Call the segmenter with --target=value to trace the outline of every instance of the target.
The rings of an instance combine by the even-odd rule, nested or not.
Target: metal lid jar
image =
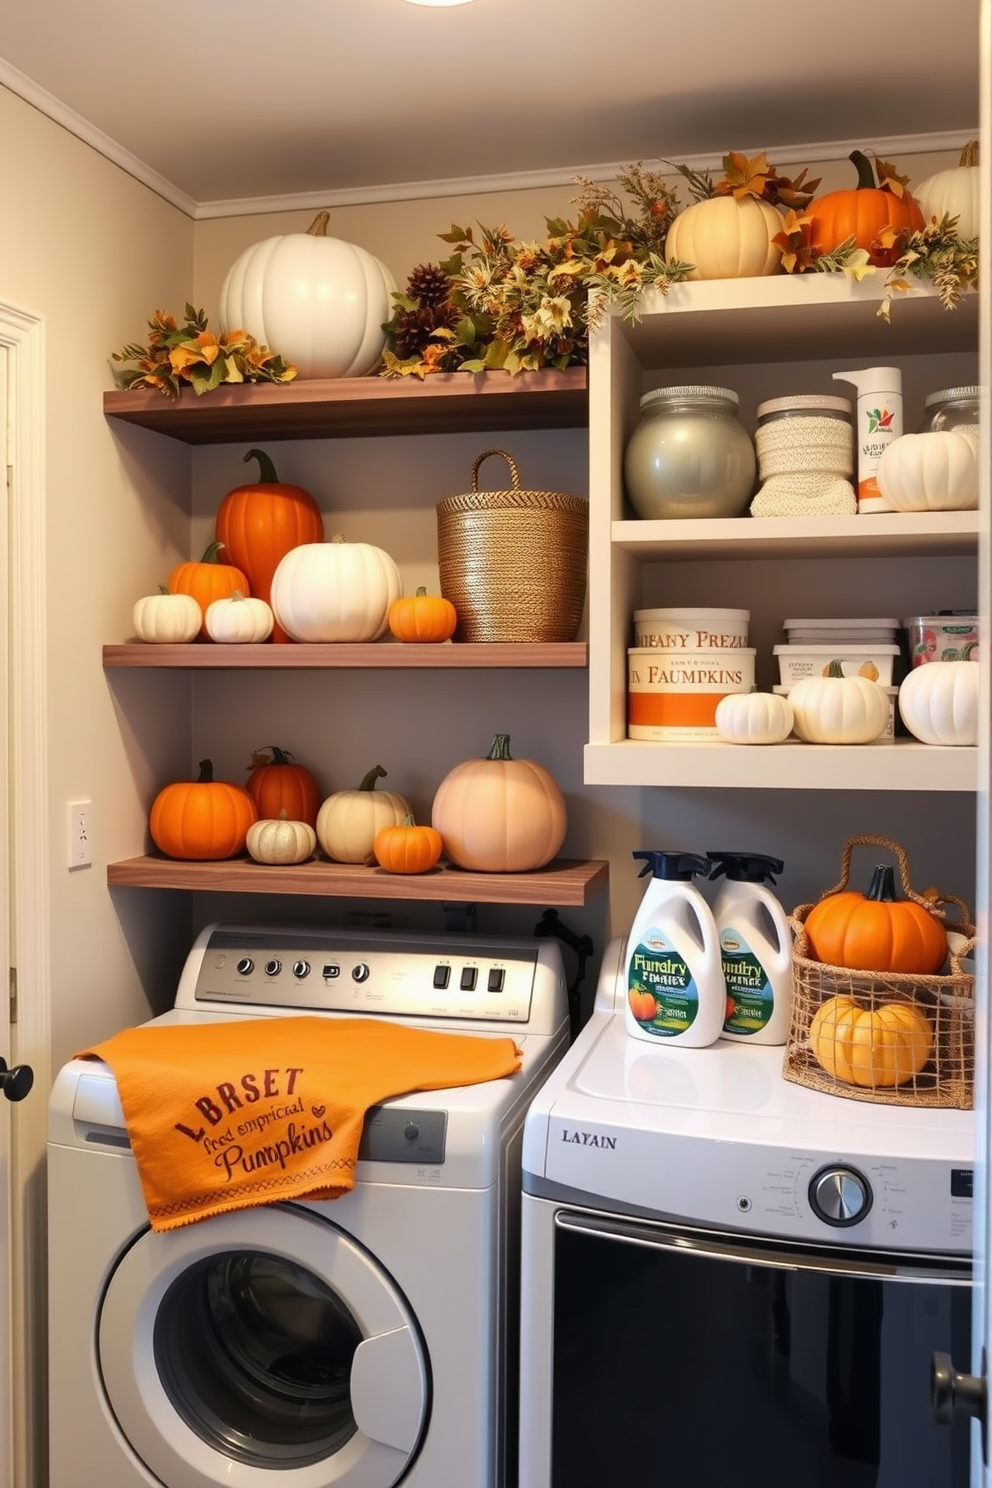
[[[625,485],[629,502],[638,516],[649,519],[666,518],[736,517],[745,513],[755,485],[756,460],[753,442],[738,420],[739,396],[731,389],[702,385],[658,387],[640,398],[640,420],[627,443],[624,460]]]
[[[924,430],[938,432],[965,428],[977,431],[980,420],[982,389],[975,384],[941,390],[930,394],[925,399]]]

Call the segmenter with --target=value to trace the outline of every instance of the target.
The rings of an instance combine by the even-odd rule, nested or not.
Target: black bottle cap
[[[758,854],[734,852],[707,852],[707,857],[712,866],[708,876],[714,880],[724,873],[728,880],[746,882],[775,884],[776,880],[775,876],[784,870],[784,862],[776,858]]]
[[[642,877],[650,872],[653,877],[668,880],[678,880],[687,881],[700,874],[707,874],[710,866],[707,860],[696,854],[668,851],[651,851],[646,850],[632,852],[632,858],[645,860],[645,864],[638,877]]]

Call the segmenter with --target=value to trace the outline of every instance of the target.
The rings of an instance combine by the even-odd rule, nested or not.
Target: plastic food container
[[[899,643],[902,622],[897,618],[880,618],[850,618],[838,619],[792,618],[782,622],[789,644],[803,643],[835,645],[840,638],[846,643],[862,645]]]
[[[697,608],[675,607],[636,610],[633,615],[635,648],[656,648],[668,650],[697,650],[701,648],[738,649],[746,648],[750,612],[746,610],[695,607]]]
[[[933,616],[916,616],[907,618],[903,622],[907,637],[911,663],[914,667],[932,661],[957,660],[978,660],[980,640],[977,615],[946,614]]]
[[[659,742],[675,742],[720,738],[715,723],[716,707],[723,696],[752,690],[754,683],[755,648],[708,648],[669,650],[654,648],[629,648],[628,653],[628,738]]]
[[[894,739],[897,713],[898,686],[885,686],[884,690],[888,696],[889,706],[889,717],[887,726],[884,732],[880,737],[887,739]],[[787,696],[791,688],[780,684],[773,686],[772,691],[777,694]]]
[[[789,686],[806,677],[826,675],[833,661],[839,662],[844,675],[868,677],[884,686],[892,685],[893,661],[899,653],[899,646],[895,644],[856,645],[840,640],[833,644],[811,645],[775,645],[772,653],[778,658],[781,684]]]

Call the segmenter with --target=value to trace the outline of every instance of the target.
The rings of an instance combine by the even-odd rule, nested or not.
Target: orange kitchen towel
[[[369,1018],[286,1017],[135,1027],[77,1054],[105,1061],[114,1074],[152,1228],[162,1232],[233,1210],[284,1199],[334,1199],[351,1190],[365,1114],[369,1107],[392,1096],[501,1079],[521,1069],[521,1052],[511,1038],[428,1030]]]

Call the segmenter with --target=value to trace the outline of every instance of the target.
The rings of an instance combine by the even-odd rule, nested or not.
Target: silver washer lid
[[[640,400],[640,409],[671,401],[678,401],[694,398],[706,398],[717,399],[731,403],[735,408],[739,406],[739,395],[734,391],[723,387],[703,385],[682,385],[657,388],[644,393]]]

